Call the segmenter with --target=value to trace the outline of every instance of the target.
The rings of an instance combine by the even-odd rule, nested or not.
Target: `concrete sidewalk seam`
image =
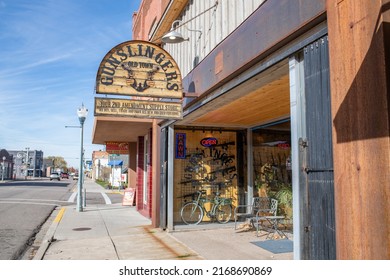
[[[102,220],[108,236],[112,244],[116,255],[118,260],[120,260],[120,259],[116,245],[112,238],[112,237],[106,223],[102,214],[99,208],[98,210],[100,217]]]

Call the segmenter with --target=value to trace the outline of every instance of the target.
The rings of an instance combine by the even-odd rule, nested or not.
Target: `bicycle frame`
[[[208,199],[202,196],[203,193],[200,191],[198,191],[198,196],[196,200],[195,201],[202,209],[208,218],[215,218],[216,214],[216,210],[220,204],[224,203],[231,204],[231,199],[227,198],[222,198],[218,192],[216,193],[212,199]],[[209,211],[205,208],[205,203],[210,203],[211,207]]]
[[[182,220],[187,224],[197,224],[203,220],[205,213],[208,218],[215,219],[220,223],[225,223],[229,221],[231,215],[232,209],[232,200],[229,198],[224,198],[219,196],[219,192],[214,193],[215,195],[211,200],[206,197],[206,190],[198,190],[197,192],[185,195],[182,197],[187,197],[191,196],[192,200],[184,204],[181,209],[180,212]],[[211,207],[209,211],[205,208],[205,203],[210,203]]]

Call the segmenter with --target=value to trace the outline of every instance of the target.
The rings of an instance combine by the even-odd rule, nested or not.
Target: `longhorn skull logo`
[[[124,63],[122,63],[122,68],[128,72],[128,76],[126,80],[127,84],[134,88],[136,91],[141,92],[145,91],[145,90],[154,85],[154,76],[157,71],[161,68],[157,65],[153,65],[153,68],[149,71],[146,72],[146,76],[144,79],[139,77],[135,77],[135,72],[132,66],[131,67],[132,63],[130,62]],[[142,80],[145,82],[138,82],[139,80],[142,81]]]

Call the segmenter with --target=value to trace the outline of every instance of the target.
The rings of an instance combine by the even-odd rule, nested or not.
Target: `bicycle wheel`
[[[189,225],[195,225],[201,222],[203,218],[204,213],[202,208],[195,202],[189,202],[185,204],[184,204],[180,211],[182,221],[186,224]]]
[[[232,206],[231,204],[227,204],[225,205],[219,204],[216,208],[216,220],[220,223],[226,223],[230,220],[232,212]]]

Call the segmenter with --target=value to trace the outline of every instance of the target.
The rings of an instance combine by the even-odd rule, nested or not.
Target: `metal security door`
[[[301,187],[303,209],[302,222],[302,249],[301,254],[303,259],[336,259],[334,197],[334,185],[332,139],[332,126],[330,94],[329,69],[328,41],[327,36],[304,48],[304,70],[305,90],[306,132],[307,139],[300,139],[301,179]]]

